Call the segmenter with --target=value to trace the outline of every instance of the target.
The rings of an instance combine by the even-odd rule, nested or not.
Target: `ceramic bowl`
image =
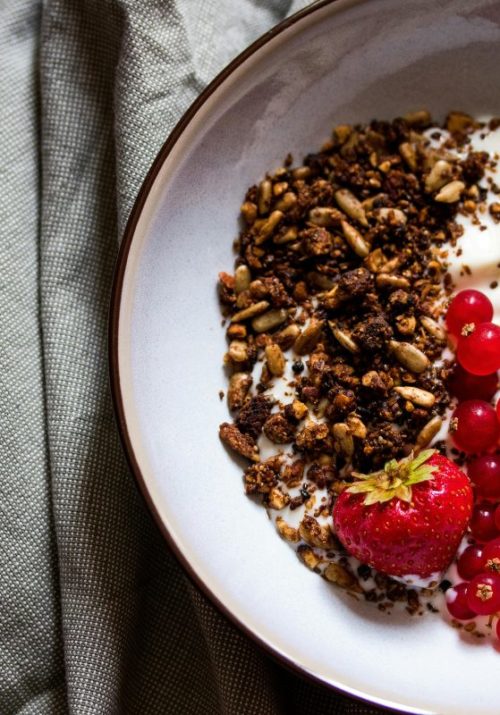
[[[409,712],[448,715],[497,715],[500,655],[490,643],[470,644],[438,616],[413,617],[382,614],[372,604],[359,603],[305,569],[288,546],[280,540],[262,508],[244,496],[240,468],[218,441],[218,425],[229,417],[218,391],[227,387],[221,360],[226,347],[216,292],[217,272],[233,268],[232,242],[238,231],[238,212],[245,190],[292,152],[296,161],[327,139],[334,124],[392,117],[426,106],[439,119],[452,108],[476,114],[500,112],[500,2],[489,0],[453,0],[402,2],[398,0],[339,0],[315,4],[269,33],[236,59],[201,95],[167,140],[142,188],[123,241],[115,283],[111,329],[112,381],[119,425],[132,469],[153,513],[170,544],[196,582],[243,629],[283,661],[324,684],[376,703]]]

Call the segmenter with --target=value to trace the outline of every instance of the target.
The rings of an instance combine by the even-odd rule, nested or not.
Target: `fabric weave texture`
[[[3,0],[0,4],[0,243],[0,712],[4,715],[139,713],[143,715],[248,715],[329,714],[368,715],[380,711],[305,681],[285,671],[229,623],[191,584],[171,555],[145,507],[125,463],[114,422],[107,375],[107,319],[113,269],[124,226],[144,176],[174,124],[211,78],[252,40],[307,3],[302,0]]]

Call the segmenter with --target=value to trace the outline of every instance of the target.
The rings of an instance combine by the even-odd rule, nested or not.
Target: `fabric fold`
[[[232,57],[287,14],[308,3],[297,0],[45,0],[6,0],[0,9],[0,56],[4,62],[0,96],[0,116],[5,139],[1,145],[0,358],[1,495],[0,549],[0,709],[1,713],[92,715],[122,713],[157,715],[288,715],[292,713],[375,713],[288,674],[231,624],[193,586],[167,548],[140,497],[125,462],[114,421],[108,383],[107,322],[112,277],[121,234],[142,181],[169,132],[203,87]],[[41,105],[36,74],[40,73]]]

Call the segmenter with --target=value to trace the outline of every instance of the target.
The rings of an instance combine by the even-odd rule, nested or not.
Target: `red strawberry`
[[[384,470],[369,475],[353,474],[358,479],[338,497],[332,510],[336,534],[347,550],[361,561],[388,575],[401,577],[413,575],[424,578],[445,570],[454,556],[470,519],[473,503],[473,495],[469,479],[452,461],[433,450],[425,450],[417,457],[409,457],[398,462],[393,460],[385,465]]]

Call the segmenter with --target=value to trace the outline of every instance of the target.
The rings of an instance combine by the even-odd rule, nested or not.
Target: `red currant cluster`
[[[458,559],[457,566],[459,576],[465,580],[446,591],[446,602],[449,613],[458,620],[467,620],[479,615],[496,615],[500,609],[500,454],[490,453],[497,447],[500,435],[500,399],[495,410],[490,403],[498,388],[498,371],[500,367],[500,327],[491,322],[494,307],[484,294],[475,290],[463,290],[450,303],[446,318],[448,330],[457,341],[457,363],[450,382],[450,390],[460,401],[452,416],[452,439],[457,448],[469,454],[477,455],[468,464],[468,474],[475,487],[476,503],[470,524],[470,530],[475,543],[468,546]],[[496,626],[496,633],[500,640],[500,618]]]
[[[449,333],[457,340],[457,365],[450,384],[451,391],[459,399],[460,403],[452,415],[452,439],[457,448],[466,453],[475,454],[489,450],[497,445],[500,434],[500,402],[496,413],[490,402],[497,389],[498,383],[497,371],[500,367],[500,327],[491,322],[493,315],[493,307],[489,299],[481,292],[474,290],[464,290],[457,294],[450,304],[446,317],[446,321]]]
[[[448,610],[451,616],[458,620],[469,620],[478,615],[492,616],[500,611],[500,538],[492,540],[485,544],[476,544],[468,546],[458,559],[457,568],[461,578],[466,579],[446,591],[446,602]],[[500,639],[500,619],[498,619],[496,626],[496,636]]]

